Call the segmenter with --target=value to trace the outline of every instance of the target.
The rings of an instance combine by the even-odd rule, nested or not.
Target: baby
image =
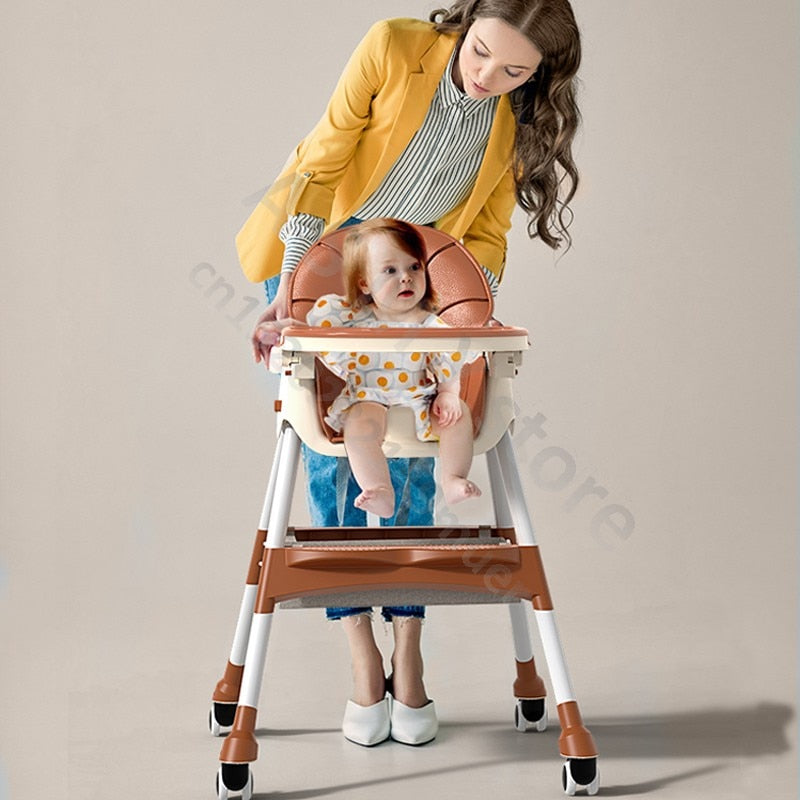
[[[328,352],[320,355],[328,366],[346,382],[344,388],[327,410],[326,422],[336,431],[341,431],[353,475],[362,491],[354,503],[359,508],[385,518],[394,514],[395,498],[387,462],[381,448],[385,436],[387,408],[395,404],[411,407],[419,440],[439,440],[442,495],[449,506],[482,493],[467,477],[472,461],[473,445],[471,412],[459,397],[459,373],[465,358],[463,353],[344,353]],[[359,223],[346,237],[342,254],[346,296],[330,295],[321,296],[307,315],[306,324],[313,326],[401,328],[448,327],[434,312],[434,294],[427,277],[424,241],[413,226],[395,219],[375,219]],[[262,324],[265,331],[276,332],[297,320],[285,320]]]

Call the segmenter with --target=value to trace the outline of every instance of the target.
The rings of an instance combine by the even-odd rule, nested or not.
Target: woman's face
[[[542,55],[526,36],[500,19],[492,17],[477,17],[468,30],[454,65],[453,78],[457,86],[473,99],[483,99],[508,93],[522,84],[532,76],[542,59]]]

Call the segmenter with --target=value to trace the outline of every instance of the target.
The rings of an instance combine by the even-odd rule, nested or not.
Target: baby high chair
[[[562,786],[569,796],[581,788],[591,795],[598,791],[597,750],[581,717],[564,660],[542,562],[524,497],[509,432],[515,415],[511,384],[528,343],[526,330],[512,327],[484,327],[493,314],[491,295],[479,266],[465,248],[441,231],[420,226],[429,257],[428,272],[440,303],[438,314],[454,328],[407,329],[286,328],[280,350],[281,386],[276,404],[278,439],[229,661],[213,694],[209,725],[215,736],[229,731],[221,750],[216,792],[220,800],[236,794],[250,800],[254,786],[250,764],[257,759],[256,716],[273,612],[279,607],[354,606],[483,602],[509,605],[516,662],[514,725],[518,731],[543,731],[547,724],[544,681],[536,673],[524,601],[533,605],[561,726]],[[417,352],[457,350],[482,351],[483,357],[465,367],[461,375],[462,397],[471,408],[475,430],[474,453],[486,455],[494,514],[493,524],[473,527],[383,527],[347,528],[289,528],[289,514],[302,441],[325,455],[346,456],[341,439],[324,422],[325,409],[343,385],[315,355],[325,351]],[[301,320],[319,296],[329,293],[343,294],[341,251],[346,229],[329,234],[311,248],[295,272],[290,289],[290,316]],[[390,408],[384,450],[387,456],[415,457],[436,455],[437,444],[417,440],[410,408]]]

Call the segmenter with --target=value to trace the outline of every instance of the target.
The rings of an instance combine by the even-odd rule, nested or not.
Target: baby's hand
[[[438,393],[431,406],[433,413],[436,417],[440,426],[443,428],[455,423],[461,417],[462,413],[460,398],[457,393],[448,391]]]

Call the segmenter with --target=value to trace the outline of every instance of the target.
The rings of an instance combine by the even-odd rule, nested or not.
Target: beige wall
[[[415,0],[136,4],[19,2],[6,15],[2,85],[3,265],[0,594],[5,639],[0,700],[0,796],[60,796],[98,778],[75,769],[88,739],[74,739],[84,702],[158,675],[210,689],[224,654],[272,450],[271,381],[251,363],[245,338],[261,292],[239,274],[232,245],[234,233],[290,149],[315,121],[350,50],[371,21],[386,16],[425,16],[431,5]],[[580,100],[585,122],[575,148],[583,180],[575,205],[574,248],[561,259],[527,238],[517,217],[497,316],[530,329],[535,344],[519,380],[518,455],[579,681],[597,714],[645,715],[686,708],[741,710],[743,717],[763,703],[786,712],[794,706],[796,637],[797,165],[797,7],[789,0],[762,3],[629,0],[574,0],[586,47]],[[608,492],[574,503],[574,491],[590,478]],[[794,774],[783,760],[763,773],[787,788]],[[429,644],[434,673],[440,648],[431,622]],[[28,745],[32,737],[48,755],[47,771]]]

